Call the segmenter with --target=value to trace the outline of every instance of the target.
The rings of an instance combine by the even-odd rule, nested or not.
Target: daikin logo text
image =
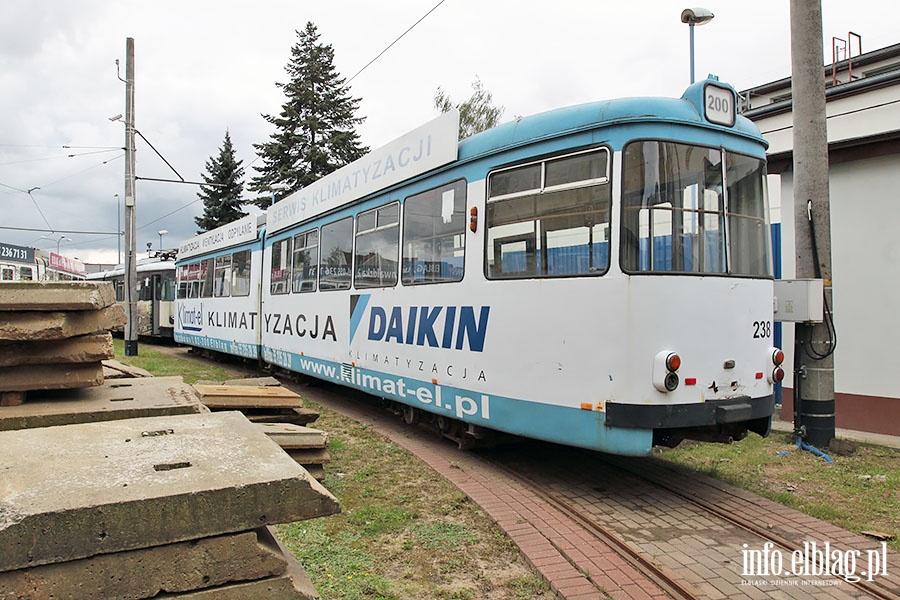
[[[485,344],[490,313],[490,306],[434,306],[384,307],[375,305],[369,306],[370,295],[358,295],[351,301],[351,341],[366,315],[369,321],[366,330],[367,339],[373,341],[417,346],[482,352]]]

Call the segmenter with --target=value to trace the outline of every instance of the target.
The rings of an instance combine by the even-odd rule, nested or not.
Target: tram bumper
[[[741,397],[687,404],[653,405],[643,405],[616,403],[606,403],[606,425],[612,427],[654,429],[654,444],[674,446],[686,439],[727,443],[744,438],[750,431],[765,437],[770,432],[772,415],[774,411],[774,395],[759,398]]]

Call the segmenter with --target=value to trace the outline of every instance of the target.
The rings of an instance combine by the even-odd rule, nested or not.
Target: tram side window
[[[0,280],[5,281],[12,281],[14,277],[13,276],[14,272],[12,268],[3,267],[0,271]]]
[[[220,256],[215,258],[215,262],[214,297],[226,297],[231,295],[231,283],[232,267],[231,254]]]
[[[319,283],[320,291],[350,289],[353,239],[353,217],[348,217],[321,227],[320,279]]]
[[[21,280],[27,280],[29,281],[34,279],[33,273],[33,269],[30,267],[21,267],[19,272]]]
[[[113,282],[115,287],[116,300],[120,302],[124,302],[125,298],[125,291],[124,280],[116,280]]]
[[[490,176],[487,212],[486,276],[490,279],[503,279],[597,275],[605,273],[609,266],[609,224],[611,193],[609,182],[609,154],[605,148],[500,171]]]
[[[213,297],[214,287],[215,263],[215,259],[211,258],[202,261],[196,265],[196,284],[197,290],[196,295],[191,297],[197,297],[206,298]]]
[[[293,278],[292,291],[296,293],[316,291],[316,281],[318,265],[318,230],[311,230],[294,236],[293,271]]]
[[[354,282],[357,288],[396,286],[398,275],[399,249],[399,203],[396,202],[361,214],[357,217],[357,226]]]
[[[291,246],[291,238],[288,238],[274,242],[272,247],[270,277],[270,293],[274,295],[288,293],[290,289],[291,265],[290,266]]]
[[[232,264],[233,268],[232,275],[232,296],[248,296],[250,293],[250,266],[251,250],[245,250],[243,251],[235,252],[232,257]]]
[[[177,267],[177,299],[182,299],[187,298],[188,283],[187,279],[188,269],[187,265],[181,265]],[[117,301],[118,299],[118,283],[116,282]]]
[[[152,279],[149,277],[138,278],[138,287],[137,296],[140,301],[148,301],[153,300],[153,292]]]
[[[449,184],[406,198],[404,205],[402,279],[403,285],[412,285],[461,281],[464,274],[465,235],[466,222],[466,180],[458,180]]]

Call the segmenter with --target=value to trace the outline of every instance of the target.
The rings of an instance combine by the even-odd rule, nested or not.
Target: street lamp
[[[64,235],[60,235],[59,239],[53,240],[55,239],[50,237],[42,236],[38,239],[46,239],[52,241],[56,241],[57,246],[57,250],[56,254],[59,255],[60,251],[60,244],[62,240],[66,240],[73,241],[72,239]]]
[[[284,190],[289,189],[288,185],[284,183],[273,183],[269,188],[270,193],[271,191],[272,197],[271,205],[274,205],[276,201],[276,191]]]
[[[163,248],[163,237],[169,233],[167,230],[159,230],[158,233],[160,239],[159,240],[159,250],[161,251]]]
[[[694,58],[694,26],[704,25],[713,19],[715,15],[709,10],[704,8],[697,7],[693,8],[684,9],[681,14],[681,22],[689,25],[690,35],[690,82],[692,85],[695,81]]]

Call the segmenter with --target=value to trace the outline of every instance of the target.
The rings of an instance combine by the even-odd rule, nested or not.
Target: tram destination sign
[[[257,222],[258,216],[251,214],[231,223],[227,224],[184,241],[179,245],[178,258],[183,259],[188,257],[215,251],[256,240],[258,235]]]
[[[28,264],[34,264],[35,260],[34,247],[24,247],[0,242],[0,262],[12,262]]]
[[[320,179],[285,198],[267,210],[267,227],[270,232],[279,231],[297,223],[329,211],[405,180],[456,160],[458,155],[459,112],[454,109],[378,149]]]

